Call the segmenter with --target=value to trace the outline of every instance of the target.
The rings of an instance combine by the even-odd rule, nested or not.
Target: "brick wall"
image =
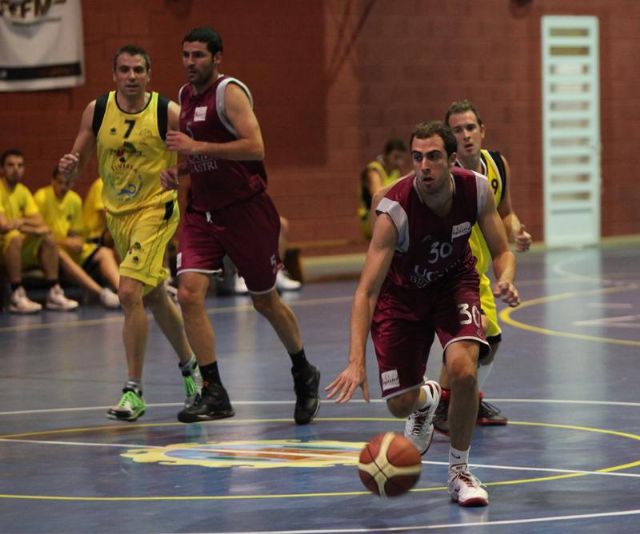
[[[282,214],[291,220],[291,237],[295,240],[358,238],[355,214],[357,182],[361,166],[376,155],[390,136],[406,138],[416,121],[441,117],[451,101],[469,97],[479,107],[487,126],[486,146],[501,150],[510,161],[515,182],[512,197],[515,208],[538,240],[542,238],[541,94],[540,83],[540,16],[551,14],[579,14],[600,16],[603,164],[602,223],[604,236],[640,233],[640,190],[634,182],[635,127],[640,120],[640,99],[633,83],[638,71],[637,30],[640,25],[640,1],[628,0],[534,0],[527,3],[504,0],[232,0],[162,0],[113,1],[84,0],[83,5],[87,84],[75,89],[26,93],[0,93],[0,149],[17,146],[26,153],[28,168],[27,183],[34,189],[48,182],[52,165],[70,148],[84,107],[89,101],[112,87],[111,60],[116,47],[131,41],[146,47],[152,56],[152,88],[174,98],[184,79],[180,58],[181,37],[193,26],[211,24],[225,39],[225,54],[221,71],[238,77],[251,87],[266,143],[270,190]],[[94,162],[77,186],[82,194],[97,172]]]

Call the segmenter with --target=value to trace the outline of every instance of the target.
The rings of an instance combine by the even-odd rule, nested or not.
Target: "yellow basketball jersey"
[[[502,176],[499,169],[504,167],[501,161],[499,167],[494,158],[501,158],[500,154],[494,152],[493,155],[487,150],[481,149],[481,159],[483,163],[484,173],[487,177],[494,196],[496,208],[502,199],[504,189],[506,185],[506,177]],[[483,235],[477,223],[473,226],[471,237],[469,242],[473,255],[477,258],[476,270],[481,274],[486,273],[492,261],[491,254]]]
[[[175,199],[176,191],[163,191],[159,177],[161,171],[176,164],[178,155],[167,150],[159,125],[158,105],[159,101],[158,93],[152,92],[146,107],[138,113],[126,113],[117,106],[115,90],[108,94],[101,123],[97,127],[96,118],[99,106],[97,99],[94,117],[94,128],[96,132],[99,172],[104,181],[103,198],[105,209],[112,214],[121,214],[152,206],[157,206]]]

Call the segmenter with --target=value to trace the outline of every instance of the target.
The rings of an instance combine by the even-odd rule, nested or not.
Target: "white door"
[[[599,51],[598,18],[588,16],[543,16],[542,21],[543,144],[544,208],[544,239],[547,246],[556,247],[593,244],[600,240],[601,151],[599,105]]]

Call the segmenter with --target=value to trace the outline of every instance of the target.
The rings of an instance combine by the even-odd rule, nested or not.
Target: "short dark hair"
[[[11,156],[15,156],[22,157],[24,160],[24,156],[23,154],[19,149],[15,148],[12,148],[5,150],[0,157],[0,166],[4,166],[7,157]]]
[[[207,48],[212,55],[223,51],[223,42],[221,36],[213,29],[209,27],[199,27],[193,29],[187,33],[183,39],[182,43],[189,42],[199,42],[206,43]]]
[[[143,57],[147,71],[151,70],[151,61],[149,55],[145,49],[137,45],[132,44],[128,44],[119,48],[116,52],[113,58],[113,69],[115,73],[117,66],[117,61],[119,56],[123,54],[127,54],[132,56],[139,55]]]
[[[405,144],[401,139],[393,138],[388,140],[385,146],[384,150],[384,154],[387,155],[394,151],[407,152],[407,148]]]
[[[425,139],[436,135],[441,137],[444,143],[448,158],[457,151],[457,141],[451,129],[444,123],[440,121],[431,121],[417,124],[411,135],[410,142],[411,147],[414,138]]]
[[[470,111],[474,113],[479,125],[482,126],[483,122],[481,117],[479,113],[473,104],[473,103],[465,99],[465,100],[453,102],[449,107],[446,113],[444,121],[448,126],[449,122],[449,119],[452,114],[463,113]]]

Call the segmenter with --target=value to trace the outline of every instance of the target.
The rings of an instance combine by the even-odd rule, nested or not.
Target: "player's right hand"
[[[351,399],[357,387],[361,387],[364,400],[369,402],[370,398],[366,370],[364,366],[351,363],[325,388],[329,399],[335,398],[335,403],[346,403]]]
[[[67,178],[71,177],[74,172],[77,168],[79,164],[80,160],[80,154],[76,152],[77,153],[69,153],[64,155],[59,161],[58,166],[58,170]]]
[[[500,299],[511,307],[517,307],[520,303],[520,299],[519,294],[517,288],[513,284],[506,281],[498,281],[495,285],[493,290],[493,294],[496,298],[500,298]]]
[[[532,241],[532,236],[527,232],[524,224],[521,224],[520,231],[516,234],[515,239],[516,250],[519,252],[524,252],[528,251],[531,245]]]
[[[177,167],[173,167],[168,169],[163,170],[160,174],[160,180],[162,187],[166,190],[177,189],[179,184],[178,175],[178,171]]]

